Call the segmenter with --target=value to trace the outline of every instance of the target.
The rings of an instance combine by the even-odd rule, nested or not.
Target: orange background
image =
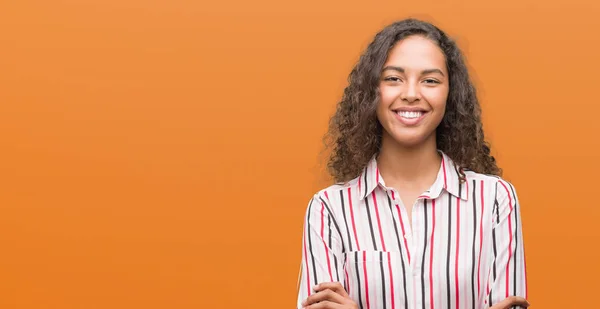
[[[600,274],[598,189],[600,132],[598,91],[600,42],[600,4],[596,1],[477,0],[408,2],[404,1],[213,1],[69,0],[47,1],[18,0],[0,3],[0,308],[289,308],[295,306],[303,215],[311,194],[328,184],[320,164],[321,138],[353,64],[377,31],[394,20],[411,15],[433,21],[455,37],[466,54],[483,106],[486,133],[507,179],[516,185],[521,200],[529,276],[530,299],[536,308],[594,308]]]

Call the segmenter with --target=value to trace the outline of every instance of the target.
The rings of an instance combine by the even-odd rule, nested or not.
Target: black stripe
[[[448,194],[448,234],[447,257],[446,269],[447,297],[447,308],[451,308],[451,294],[450,273],[450,262],[451,258],[450,253],[451,253],[452,235],[452,197]]]
[[[492,229],[493,249],[494,256],[492,268],[493,270],[493,281],[491,282],[495,282],[497,275],[496,267],[497,251],[496,237],[495,228]],[[497,195],[498,183],[496,183],[496,188],[495,193],[494,204],[492,214],[495,214],[497,224],[499,223],[498,204]],[[493,290],[493,286],[491,290],[490,288],[489,301],[490,308],[493,304],[492,298]]]
[[[368,189],[367,176],[367,172],[368,168],[366,167],[365,166],[364,173],[364,194],[363,199],[367,199],[366,198],[368,194]]]
[[[338,282],[340,282],[339,271],[338,266],[338,262],[336,257],[334,260],[334,261],[336,272],[337,283]]]
[[[515,237],[515,246],[513,258],[514,272],[514,276],[513,278],[514,282],[514,286],[513,295],[517,295],[517,259],[518,237],[518,211],[517,206],[518,208],[518,202],[516,196],[515,191],[512,185],[509,182],[509,186],[513,195],[512,201],[514,202],[514,206],[513,210],[515,218],[515,225],[514,229]]]
[[[473,180],[473,227],[474,233],[473,233],[472,256],[472,308],[475,308],[475,301],[476,297],[475,286],[475,276],[476,246],[477,224],[476,189],[476,180]]]
[[[384,259],[383,258],[383,252],[380,252],[380,266],[382,283],[383,309],[386,309],[386,301],[387,303],[386,294],[386,286],[384,272],[383,263]],[[393,295],[390,296],[393,297]]]
[[[492,283],[495,282],[497,276],[496,263],[497,255],[497,251],[496,236],[495,229],[493,229],[492,232],[493,248],[493,252],[494,256],[492,268],[493,272],[493,279]],[[490,289],[490,293],[489,298],[490,296],[490,308],[493,304],[492,303],[492,293],[493,289],[494,288]],[[494,208],[498,209],[498,205],[497,201],[495,201]]]
[[[398,230],[396,221],[394,218],[394,214],[391,200],[388,194],[388,204],[392,215],[392,219],[394,227],[395,232],[397,237],[397,242],[400,254],[403,278],[403,286],[402,286],[404,293],[404,304],[405,304],[404,308],[408,308],[407,286],[406,285],[406,273],[405,268],[402,248],[401,241],[401,237]],[[400,218],[397,219],[400,220]],[[390,276],[391,278],[391,273]]]
[[[332,241],[331,224],[331,218],[332,217],[328,216],[328,224],[329,236],[328,234],[329,247],[332,248]]]
[[[320,197],[319,198],[320,200],[323,204],[325,208],[328,212],[330,217],[331,217],[335,227],[340,237],[340,240],[343,240],[343,236],[342,235],[341,230],[338,225],[334,218],[335,218],[332,212],[326,202]],[[343,241],[341,241],[342,247],[342,252],[345,252],[345,246]]]
[[[343,276],[343,284],[345,291],[349,292],[348,288],[349,282],[347,282],[345,276]],[[344,266],[344,271],[346,268],[347,262],[347,258],[348,254],[346,253],[343,254],[344,258],[343,264]]]
[[[457,201],[457,229],[460,230],[459,220],[460,214],[460,209],[461,211],[460,205],[460,201]],[[459,194],[459,199],[462,198],[462,191],[463,185],[461,184],[459,179],[459,190],[458,188]],[[457,233],[457,239],[459,235],[459,230]],[[459,249],[457,246],[456,250],[459,251]],[[458,289],[457,290],[459,289],[458,286],[454,288]],[[458,263],[458,258],[457,261],[454,263]],[[456,274],[455,275],[456,277]]]
[[[424,234],[424,240],[423,255],[421,269],[421,275],[422,297],[422,303],[423,309],[427,308],[426,307],[425,288],[425,277],[424,273],[425,269],[425,261],[427,249],[428,245],[427,244],[428,228],[427,207],[427,201],[425,198],[424,203],[424,208],[423,206],[424,212],[425,223]]]
[[[355,260],[356,278],[358,283],[357,285],[359,301],[359,307],[362,309],[363,305],[361,289],[360,277],[360,273],[358,265],[359,265],[358,260],[358,253],[359,252],[355,251]]]
[[[459,168],[460,169],[457,164],[454,164],[455,169],[457,176],[457,180],[459,188],[459,192],[458,194],[460,199],[462,199],[462,189],[465,184],[469,185],[468,184],[465,176],[465,180],[464,184],[462,183],[461,182],[461,176],[459,172]]]
[[[353,251],[352,247],[352,243],[350,233],[348,224],[345,210],[344,197],[344,190],[340,190],[340,196],[342,211],[343,216],[346,229],[347,233],[347,237],[350,250],[351,251]]]
[[[308,237],[309,250],[311,257],[312,260],[314,284],[317,285],[318,282],[317,277],[316,265],[314,256],[312,248],[312,244],[310,234],[310,228],[308,225],[310,225],[310,216],[312,209],[312,205],[315,200],[313,199],[310,204],[309,206],[307,218],[307,231],[306,232]]]
[[[497,255],[497,251],[496,236],[495,229],[492,229],[493,250],[494,257],[493,262],[492,268],[493,272],[493,279],[492,283],[495,282],[497,276],[496,263]],[[490,308],[493,304],[492,301],[492,297],[493,289],[494,288],[490,289],[489,302],[489,304]],[[498,203],[496,199],[494,206],[495,210],[497,211],[498,207]],[[497,215],[497,213],[496,212],[496,217]]]
[[[372,240],[374,249],[376,251],[378,250],[377,247],[376,243],[374,230],[373,228],[369,205],[368,200],[367,198],[363,199],[365,200],[367,213],[369,226],[370,227],[371,235]]]
[[[329,238],[328,236],[329,244],[329,248],[332,248],[332,240],[331,221],[331,217],[328,216],[328,220]],[[334,260],[336,276],[338,283],[339,281],[339,275],[338,268],[337,257],[332,253],[333,257],[334,255]]]

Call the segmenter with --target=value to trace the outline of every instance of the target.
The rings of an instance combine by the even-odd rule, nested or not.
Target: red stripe
[[[524,250],[523,248],[523,252],[524,266],[523,274],[525,277],[525,299],[527,299],[528,291],[527,280],[526,263],[526,259]]]
[[[444,189],[448,190],[447,189],[447,179],[446,172],[445,161],[443,157],[442,159],[442,165],[444,177]]]
[[[368,283],[367,267],[366,258],[366,251],[363,251],[363,272],[365,280],[365,292],[367,308],[368,309],[370,308],[369,296]]]
[[[490,282],[489,282],[490,280],[491,272],[494,270],[490,269],[490,273],[488,274],[488,278],[486,288],[486,295],[489,295],[490,291],[490,286],[489,288]],[[492,218],[492,223],[494,223],[494,218]],[[487,303],[487,298],[485,299],[486,303]],[[492,266],[495,267],[495,265]]]
[[[360,247],[359,242],[357,235],[356,226],[353,213],[352,201],[351,192],[351,188],[348,188],[348,194],[349,206],[350,210],[351,218],[353,229],[353,231],[357,246],[357,250],[360,251]]]
[[[373,191],[372,194],[373,199],[376,212],[376,214],[380,236],[381,244],[382,242],[383,251],[387,251],[386,248],[383,236],[379,213],[377,200],[376,198],[375,191]]]
[[[509,295],[509,285],[510,263],[512,252],[512,220],[511,220],[513,208],[511,195],[507,187],[505,186],[503,182],[500,182],[505,189],[507,193],[509,199],[509,203],[510,211],[508,218],[508,226],[509,238],[508,255],[508,259],[506,267],[506,297],[510,296]]]
[[[395,204],[397,211],[399,219],[401,226],[403,236],[406,250],[407,252],[409,266],[410,264],[410,260],[411,260],[409,247],[408,246],[406,237],[404,237],[405,233],[405,229],[404,227],[400,209],[398,204]],[[395,201],[394,192],[394,191],[392,191],[392,197]]]
[[[430,243],[431,244],[430,253],[430,265],[429,269],[430,281],[430,303],[431,309],[434,309],[433,287],[433,258],[434,244],[435,222],[435,200],[432,200],[432,231]]]
[[[346,280],[346,290],[349,295],[350,295],[351,291],[350,293],[350,285],[347,269],[347,267],[344,267],[345,276]]]
[[[478,271],[477,269],[478,275],[477,279],[478,287],[478,296],[480,293],[480,270],[481,260],[482,248],[483,234],[483,230],[482,223],[483,225],[484,207],[484,183],[482,179],[480,187],[481,187],[481,208],[480,229],[480,246],[478,264]]]
[[[324,213],[325,207],[323,202],[321,202],[322,207],[321,212],[321,239],[323,240],[323,244],[325,249],[327,260],[328,269],[331,281],[332,282],[333,282],[329,253],[329,249],[325,241],[324,230]]]
[[[393,276],[391,263],[391,259],[390,252],[388,252],[388,266],[390,278],[391,297],[391,309],[395,309],[395,304],[394,287]]]
[[[324,191],[324,193],[326,197],[326,199],[330,202],[329,198],[328,193],[327,191]]]
[[[459,250],[460,228],[460,198],[457,198],[457,222],[456,249],[455,270],[455,271],[456,303],[456,308],[460,308],[459,304],[460,302],[459,300],[460,296],[459,275]]]
[[[304,252],[306,268],[307,289],[307,295],[309,296],[311,295],[310,280],[310,271],[308,261],[309,257],[307,253],[306,244],[306,236],[305,234],[303,238],[304,248]],[[308,234],[309,231],[307,229],[307,225],[304,226],[305,230]]]

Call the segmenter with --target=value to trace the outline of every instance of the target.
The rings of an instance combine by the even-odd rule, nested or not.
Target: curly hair
[[[485,141],[481,116],[481,109],[462,54],[456,43],[437,27],[425,21],[410,18],[392,23],[376,34],[349,75],[348,83],[334,113],[329,122],[329,129],[324,139],[327,147],[332,149],[327,166],[329,172],[336,182],[346,182],[358,176],[371,158],[378,152],[381,146],[383,128],[376,116],[376,109],[380,98],[379,87],[380,74],[389,52],[398,41],[413,35],[419,35],[434,41],[444,54],[449,75],[449,90],[444,117],[436,130],[437,148],[445,153],[458,165],[457,169],[463,178],[465,169],[485,174],[491,174],[500,176],[502,172],[490,152],[490,144]]]

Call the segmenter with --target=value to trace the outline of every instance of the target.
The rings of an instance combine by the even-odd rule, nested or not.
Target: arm
[[[344,282],[343,269],[343,260],[340,258],[342,254],[342,240],[336,223],[330,212],[331,208],[328,200],[315,195],[309,203],[307,208],[304,222],[302,242],[302,256],[298,288],[297,308],[302,308],[301,302],[316,292],[312,289],[318,284],[324,282]]]
[[[488,281],[488,288],[486,298],[486,305],[491,306],[496,304],[511,296],[519,296],[527,299],[527,287],[523,238],[521,225],[520,206],[514,187],[509,183],[499,178],[496,189],[496,199],[494,203],[493,224],[493,243],[494,257]]]

